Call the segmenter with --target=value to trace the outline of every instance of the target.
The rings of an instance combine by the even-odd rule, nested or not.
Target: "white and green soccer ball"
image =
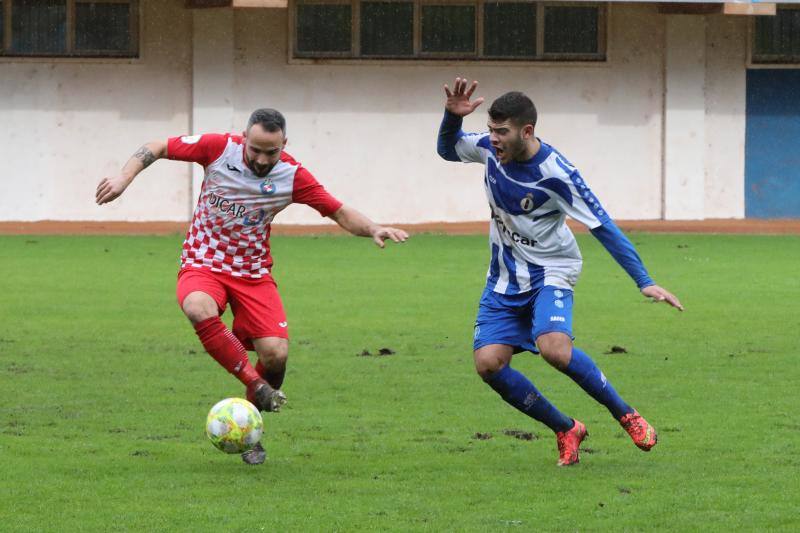
[[[213,445],[225,453],[241,453],[253,447],[260,439],[263,432],[263,419],[257,408],[247,400],[239,398],[227,398],[215,404],[211,409],[208,415],[206,425],[206,433]]]

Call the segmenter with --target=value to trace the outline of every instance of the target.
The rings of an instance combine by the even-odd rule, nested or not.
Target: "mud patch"
[[[488,440],[493,438],[493,435],[490,433],[486,433],[476,432],[472,437],[473,439],[478,440]]]
[[[604,354],[619,354],[628,353],[627,349],[621,346],[617,345],[613,345],[608,351],[604,352]]]
[[[538,440],[538,436],[530,432],[526,432],[521,430],[511,429],[504,429],[502,434],[513,437],[519,440],[523,440],[527,441]]]
[[[373,353],[367,349],[362,350],[359,356],[367,357],[372,356],[387,356],[396,354],[396,351],[390,348],[385,347],[378,349],[377,353]]]
[[[19,366],[15,363],[12,362],[9,366],[6,367],[6,372],[17,375],[25,374],[31,371],[26,367]]]

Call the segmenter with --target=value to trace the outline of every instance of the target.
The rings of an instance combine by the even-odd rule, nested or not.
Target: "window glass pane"
[[[361,54],[365,56],[400,56],[413,54],[413,2],[361,2],[361,27],[360,34]]]
[[[77,2],[76,6],[75,19],[75,46],[76,50],[128,52],[131,40],[130,27],[131,5],[123,3]]]
[[[12,52],[22,54],[62,54],[66,52],[66,0],[14,0],[12,4]]]
[[[475,6],[466,6],[422,5],[422,52],[475,52]]]
[[[778,9],[775,17],[756,17],[755,25],[753,55],[754,59],[769,60],[783,59],[788,60],[800,58],[800,10],[794,9]]]
[[[349,52],[351,48],[351,6],[343,4],[299,4],[297,8],[296,31],[298,52]]]
[[[594,7],[576,7],[554,6],[545,8],[544,53],[576,53],[593,54],[598,52],[598,9]]]
[[[490,56],[532,57],[536,55],[536,4],[532,3],[485,3],[484,8],[484,55]]]

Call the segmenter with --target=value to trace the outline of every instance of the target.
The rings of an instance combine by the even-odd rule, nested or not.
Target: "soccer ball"
[[[206,433],[214,446],[226,453],[241,453],[251,448],[260,440],[263,430],[263,422],[261,414],[253,404],[246,400],[239,398],[227,398],[215,404],[211,409],[208,415],[206,425]]]

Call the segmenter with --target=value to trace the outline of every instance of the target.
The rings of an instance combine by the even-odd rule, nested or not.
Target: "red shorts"
[[[278,337],[288,339],[288,330],[286,317],[276,284],[271,275],[256,279],[246,279],[212,271],[206,268],[186,267],[179,270],[176,291],[178,302],[182,307],[184,299],[192,292],[199,291],[211,296],[217,304],[221,316],[224,312],[229,301],[234,318],[233,325],[233,334],[242,342],[246,349],[253,350],[252,339],[267,337]]]

